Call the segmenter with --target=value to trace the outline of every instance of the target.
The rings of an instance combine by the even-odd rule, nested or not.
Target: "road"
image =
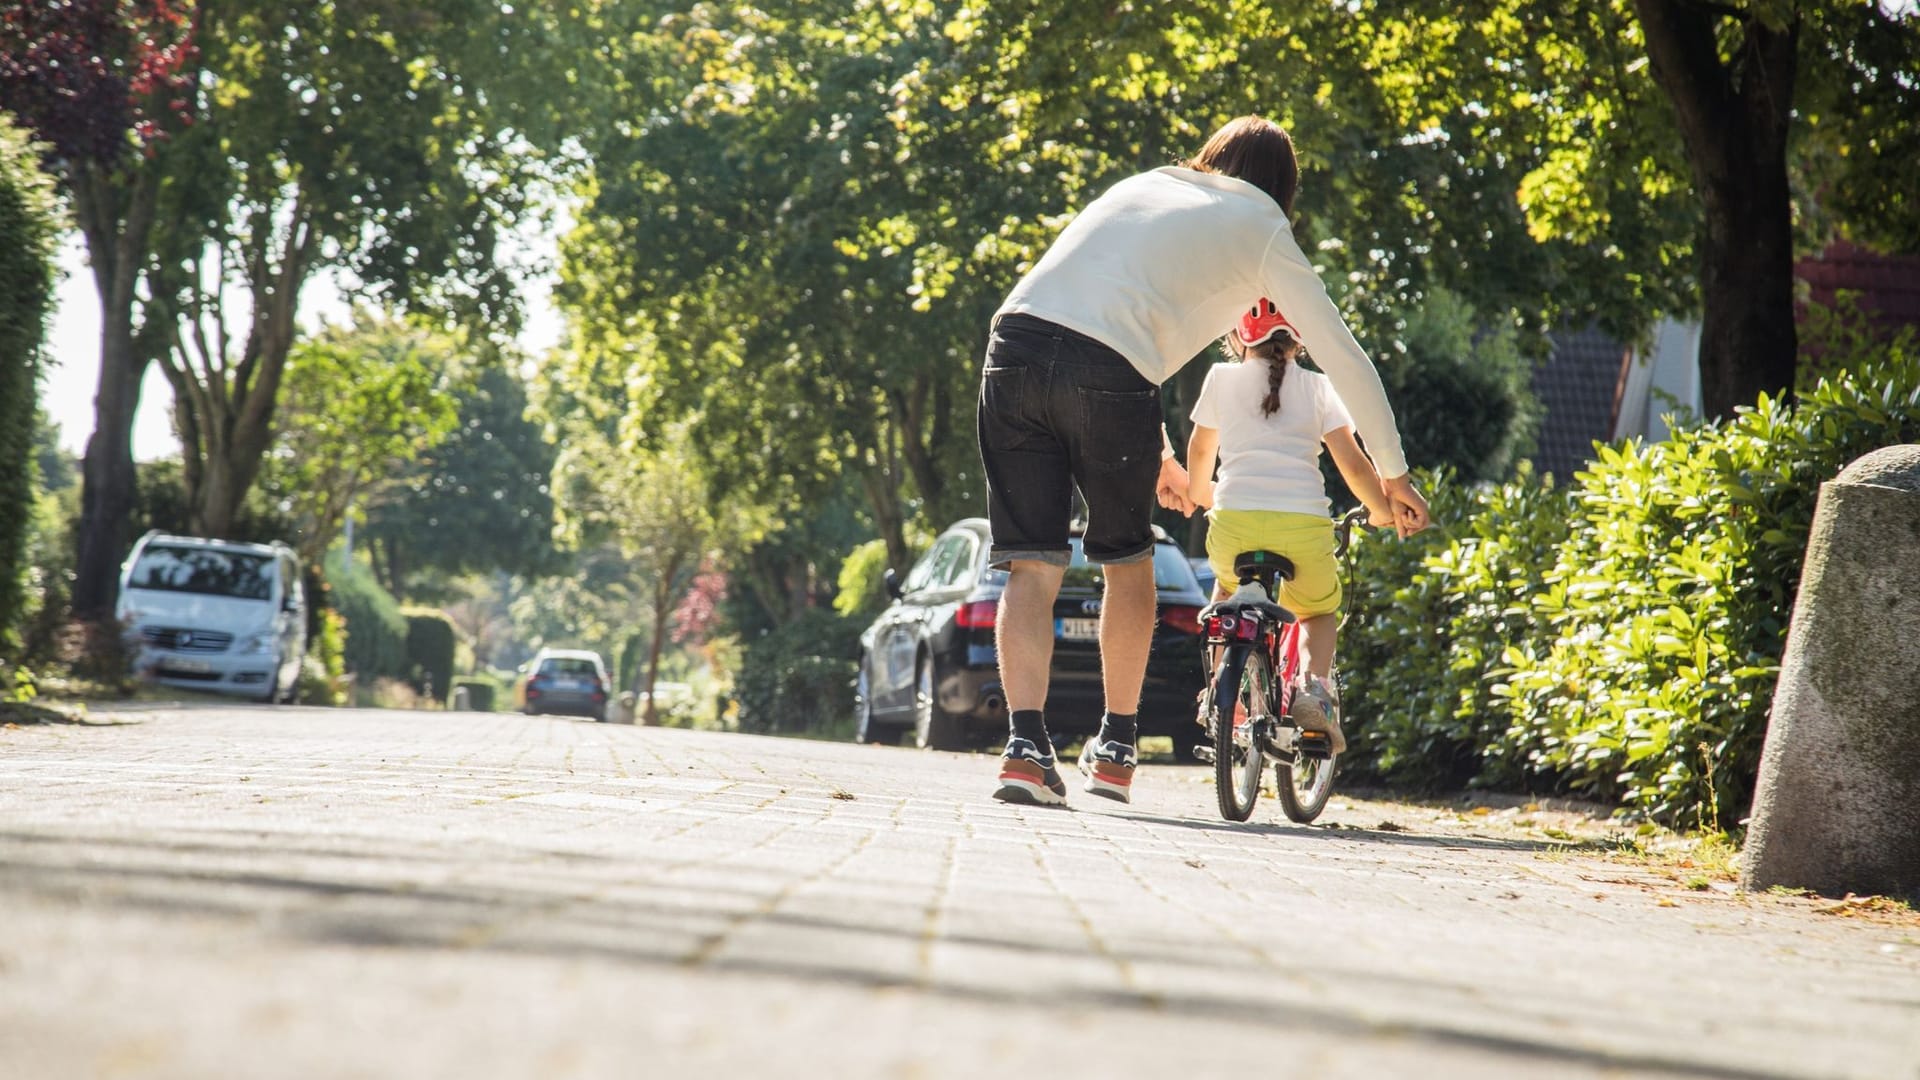
[[[1219,822],[1204,769],[1144,767],[1132,808],[1078,796],[1071,812],[992,803],[991,758],[501,715],[314,710],[130,708],[92,713],[92,723],[0,729],[0,1077],[214,1077],[979,1076],[1027,1069],[1043,1075],[1920,1077],[1920,923],[1910,913],[1847,919],[1823,901],[1688,890],[1623,859],[1512,836],[1467,818],[1338,797],[1320,828],[1285,825],[1270,798],[1245,827]]]

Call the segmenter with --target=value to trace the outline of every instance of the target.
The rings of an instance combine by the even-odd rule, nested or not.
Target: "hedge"
[[[482,676],[457,676],[452,679],[452,689],[466,688],[468,692],[468,703],[470,711],[489,712],[494,711],[507,700],[502,688],[496,680]]]
[[[326,561],[332,605],[346,621],[345,667],[366,684],[376,678],[407,679],[411,671],[407,652],[408,625],[393,597],[375,581],[369,569],[336,550]]]
[[[810,609],[795,621],[752,640],[745,647],[735,685],[742,731],[834,733],[851,722],[853,706],[853,684],[859,652],[859,636],[867,620],[843,618],[826,609]]]
[[[406,624],[406,653],[408,676],[419,693],[445,703],[449,695],[454,672],[457,637],[452,621],[444,612],[433,608],[407,607],[400,610]]]
[[[1356,770],[1399,781],[1573,790],[1624,803],[1661,821],[1731,830],[1746,815],[1819,485],[1857,457],[1882,446],[1920,441],[1920,351],[1910,330],[1850,374],[1819,383],[1791,406],[1767,397],[1722,423],[1684,429],[1665,441],[1600,448],[1598,460],[1563,492],[1522,481],[1467,493],[1436,490],[1436,530],[1405,546],[1377,540],[1359,548],[1352,592],[1358,613],[1342,643]]]
[[[40,168],[37,146],[4,115],[0,115],[0,342],[0,659],[14,652],[17,622],[21,619],[28,529],[35,503],[34,441],[41,351],[55,286],[55,245],[59,225],[53,183]]]

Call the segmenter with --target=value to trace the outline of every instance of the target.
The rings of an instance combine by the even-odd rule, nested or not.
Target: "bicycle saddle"
[[[1243,583],[1276,572],[1282,580],[1290,580],[1297,573],[1294,565],[1287,557],[1268,551],[1256,550],[1238,553],[1234,561],[1234,570],[1237,577]]]

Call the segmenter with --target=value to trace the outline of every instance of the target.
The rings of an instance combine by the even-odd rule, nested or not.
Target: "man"
[[[1067,799],[1043,716],[1053,647],[1052,606],[1070,557],[1069,516],[1076,486],[1087,506],[1083,553],[1107,578],[1100,633],[1105,714],[1080,763],[1090,774],[1088,791],[1128,802],[1136,763],[1137,711],[1156,612],[1151,515],[1154,501],[1190,514],[1186,476],[1164,431],[1158,388],[1264,295],[1287,312],[1339,393],[1376,462],[1401,535],[1426,527],[1428,506],[1409,481],[1399,433],[1379,380],[1294,238],[1289,220],[1299,173],[1290,136],[1262,117],[1242,117],[1225,125],[1186,166],[1158,169],[1121,181],[1081,212],[997,311],[983,374],[978,424],[989,499],[993,563],[1010,571],[997,619],[998,656],[1011,725],[995,798],[1020,804],[1063,805]]]

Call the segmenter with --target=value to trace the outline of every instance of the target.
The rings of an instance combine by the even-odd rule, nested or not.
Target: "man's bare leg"
[[[1087,777],[1085,791],[1124,803],[1130,802],[1131,784],[1136,764],[1138,706],[1155,623],[1156,599],[1153,562],[1149,559],[1130,563],[1103,567],[1106,584],[1100,627],[1100,642],[1106,711],[1099,732],[1084,745],[1078,764]]]
[[[1100,645],[1105,703],[1108,714],[1136,716],[1156,619],[1156,595],[1153,563],[1150,558],[1131,563],[1103,566],[1106,583],[1100,626]]]
[[[1002,685],[1011,716],[1008,746],[1003,755],[996,800],[1031,805],[1065,805],[1067,788],[1058,773],[1042,710],[1046,701],[1054,639],[1053,604],[1064,575],[1064,568],[1033,560],[1014,560],[996,618],[996,639]]]
[[[1010,711],[1042,710],[1047,696],[1054,639],[1053,605],[1064,576],[1064,568],[1039,561],[1017,560],[1012,563],[996,617],[996,640],[1002,687]]]

